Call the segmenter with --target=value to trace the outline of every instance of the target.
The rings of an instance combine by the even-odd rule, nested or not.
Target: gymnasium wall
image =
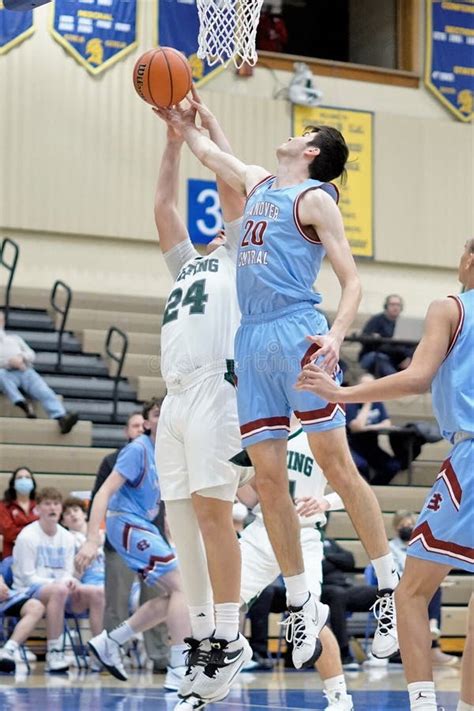
[[[36,10],[36,35],[0,59],[0,229],[20,242],[22,251],[17,284],[46,287],[60,276],[76,289],[137,294],[165,294],[170,284],[157,243],[153,221],[153,195],[158,163],[164,140],[164,129],[148,107],[136,97],[130,82],[135,58],[153,43],[152,3],[142,2],[140,49],[101,75],[93,78],[53,40],[47,31],[50,7]],[[422,315],[430,298],[456,289],[455,268],[464,240],[473,235],[473,127],[454,121],[424,88],[412,89],[323,77],[317,81],[325,96],[325,105],[374,110],[375,262],[360,261],[365,290],[362,311],[378,309],[385,293],[399,290],[406,296],[408,314]],[[203,86],[202,95],[217,114],[243,160],[274,167],[274,148],[291,133],[291,112],[288,102],[272,99],[275,90],[288,84],[290,74],[257,69],[252,79],[241,79],[229,68]],[[186,177],[207,177],[206,173],[185,150],[181,170],[183,185],[181,208],[185,214],[184,187]],[[320,279],[329,310],[337,306],[338,289],[326,267]]]

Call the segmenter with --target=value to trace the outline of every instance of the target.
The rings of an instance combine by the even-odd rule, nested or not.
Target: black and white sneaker
[[[217,696],[212,698],[204,699],[193,694],[184,699],[180,700],[174,708],[174,711],[197,711],[204,708],[208,705],[224,700],[229,695],[229,688],[224,692]]]
[[[186,670],[183,678],[180,683],[178,691],[178,696],[182,698],[188,697],[192,692],[193,685],[199,673],[202,672],[209,659],[211,648],[209,638],[199,641],[190,637],[183,640],[188,646],[188,650],[184,653],[186,654],[185,661]]]
[[[208,641],[210,645],[210,651],[208,660],[201,673],[199,673],[193,684],[193,694],[201,699],[215,699],[222,694],[226,694],[234,680],[244,665],[252,659],[252,649],[243,635],[239,634],[236,640],[231,642],[211,637]]]
[[[300,607],[289,607],[289,614],[286,620],[281,623],[286,629],[286,641],[293,644],[292,659],[296,669],[313,666],[322,653],[322,645],[318,636],[328,620],[329,612],[329,607],[318,601],[314,595],[310,593],[306,602]]]
[[[374,634],[372,646],[372,656],[382,659],[390,657],[398,651],[399,647],[397,634],[396,613],[394,598],[394,589],[387,588],[378,591],[376,600],[371,609],[377,622],[377,627]]]

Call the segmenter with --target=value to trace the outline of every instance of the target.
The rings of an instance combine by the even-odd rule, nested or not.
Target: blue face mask
[[[30,494],[34,487],[34,481],[30,478],[22,477],[17,479],[14,483],[14,487],[17,493],[23,495]]]

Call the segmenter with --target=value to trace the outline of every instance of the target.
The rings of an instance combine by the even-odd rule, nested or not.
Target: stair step
[[[103,458],[113,450],[112,448],[93,448],[69,446],[33,445],[26,446],[15,444],[4,444],[0,446],[2,469],[13,470],[21,464],[28,467],[36,473],[45,472],[63,474],[95,474]]]
[[[151,355],[159,355],[161,338],[159,333],[147,333],[127,331],[128,341],[128,354]],[[98,353],[105,354],[106,329],[91,329],[87,328],[77,332],[77,335],[82,344],[83,351],[87,353]]]
[[[109,400],[100,400],[73,398],[68,398],[67,403],[68,410],[77,411],[81,419],[91,420],[95,424],[110,424],[113,411],[113,403]],[[141,412],[142,406],[138,401],[127,400],[119,402],[117,412],[117,422],[122,425],[126,424],[128,417],[135,412]]]
[[[42,374],[57,374],[74,376],[75,375],[97,377],[108,377],[108,369],[106,365],[100,357],[95,355],[71,354],[62,354],[61,367],[59,373],[56,368],[57,362],[57,353],[49,352],[42,352],[37,354],[34,366],[37,371]]]
[[[46,331],[54,331],[54,325],[53,321],[49,315],[45,310],[23,309],[22,310],[10,309],[8,317],[7,331],[14,332],[23,330]]]
[[[56,331],[47,332],[49,331],[23,330],[19,334],[34,351],[52,351],[57,352],[59,335]],[[70,332],[64,332],[62,342],[62,347],[63,353],[79,353],[81,350],[81,345],[78,339]]]
[[[56,393],[63,395],[66,398],[78,398],[109,399],[113,397],[114,382],[110,379],[93,377],[87,378],[80,376],[46,375],[44,379]],[[136,392],[126,381],[120,381],[118,391],[120,400],[136,400]]]
[[[92,443],[94,447],[108,447],[119,448],[125,444],[124,425],[106,425],[94,424],[92,430]]]
[[[92,425],[90,421],[81,421],[77,423],[71,432],[66,435],[61,434],[57,422],[49,419],[39,419],[35,420],[4,417],[0,417],[0,444],[11,444],[73,446],[79,446],[90,447],[92,440]]]

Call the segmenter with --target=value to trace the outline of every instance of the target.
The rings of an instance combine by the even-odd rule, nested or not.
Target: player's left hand
[[[96,557],[98,552],[98,545],[91,540],[87,540],[82,546],[75,557],[75,567],[79,574],[82,574],[84,571]]]
[[[341,344],[339,339],[330,333],[323,335],[311,336],[307,336],[307,339],[311,342],[319,346],[318,350],[312,355],[311,359],[313,362],[317,361],[320,368],[331,375],[335,370],[338,364],[340,348]]]
[[[329,402],[339,402],[340,398],[340,389],[331,376],[318,366],[312,363],[308,363],[301,371],[296,382],[295,389],[313,392]]]
[[[296,511],[299,516],[308,517],[318,513],[323,513],[329,509],[329,502],[325,498],[319,499],[312,497],[300,497],[295,499]]]

